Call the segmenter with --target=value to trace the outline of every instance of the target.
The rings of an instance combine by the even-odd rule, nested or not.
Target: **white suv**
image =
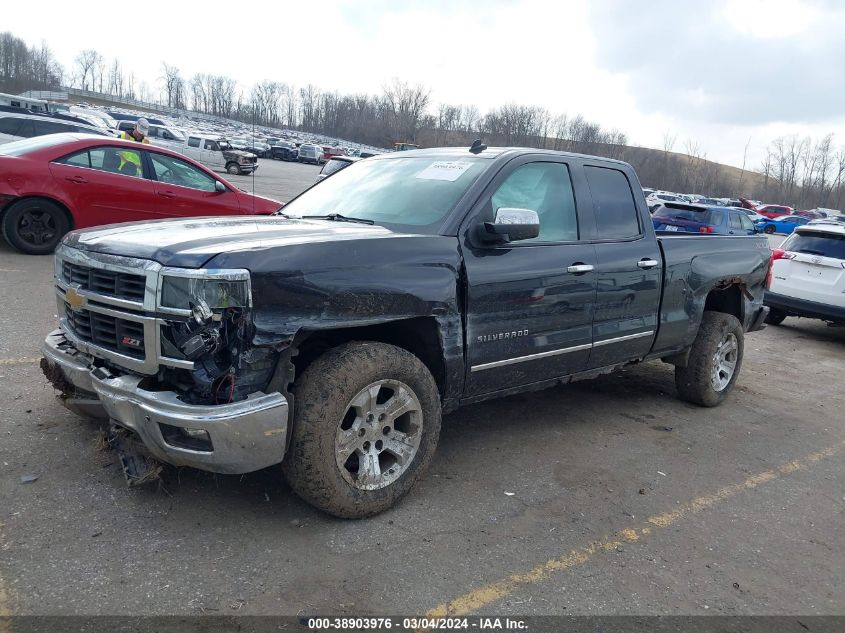
[[[794,233],[772,252],[772,260],[764,302],[770,309],[766,322],[775,325],[780,324],[788,315],[819,319],[838,324],[845,324],[845,222],[830,220],[818,220],[796,228]]]

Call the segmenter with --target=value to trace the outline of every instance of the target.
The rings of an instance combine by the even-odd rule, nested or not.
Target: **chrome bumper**
[[[137,434],[153,456],[162,461],[177,466],[186,466],[226,474],[246,473],[279,463],[283,460],[288,429],[288,402],[280,393],[254,394],[243,401],[218,405],[191,405],[180,401],[173,391],[148,391],[138,386],[144,378],[130,374],[114,375],[102,369],[91,366],[89,357],[77,351],[65,337],[61,330],[55,330],[46,339],[42,349],[47,366],[45,372],[57,388],[65,392],[64,402],[69,409],[84,415],[107,418]],[[204,430],[210,440],[210,450],[196,450],[175,446],[166,440],[161,425],[183,429]],[[60,370],[64,381],[56,379],[56,369]],[[76,393],[67,393],[70,384]]]

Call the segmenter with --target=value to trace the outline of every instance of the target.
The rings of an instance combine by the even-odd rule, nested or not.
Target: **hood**
[[[241,150],[233,149],[231,150],[223,150],[224,156],[231,157],[256,157],[256,155],[250,152],[245,151]]]
[[[269,217],[213,217],[118,224],[70,232],[64,239],[64,244],[80,250],[153,260],[167,266],[199,268],[217,255],[239,251],[260,250],[289,245],[365,239],[384,239],[401,235],[380,226],[328,221],[287,219],[277,216]]]

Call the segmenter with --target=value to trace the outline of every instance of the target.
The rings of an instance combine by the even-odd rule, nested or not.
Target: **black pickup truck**
[[[631,363],[657,358],[675,365],[678,395],[703,407],[718,405],[732,389],[742,364],[744,333],[760,329],[767,311],[761,302],[771,254],[764,236],[655,235],[637,175],[626,163],[587,156],[526,149],[445,149],[404,152],[362,160],[305,191],[274,217],[192,219],[121,225],[70,233],[56,252],[55,273],[60,325],[45,341],[42,367],[72,411],[107,419],[130,483],[149,474],[139,464],[151,459],[223,473],[245,473],[280,463],[293,489],[307,501],[338,517],[362,517],[383,511],[407,493],[431,461],[438,440],[442,413],[473,402],[595,376]],[[144,446],[141,460],[125,446]]]

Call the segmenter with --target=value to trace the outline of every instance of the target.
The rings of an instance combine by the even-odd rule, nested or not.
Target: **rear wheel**
[[[705,311],[698,333],[692,347],[686,367],[676,367],[675,372],[676,387],[681,398],[689,402],[708,407],[716,406],[724,400],[732,389],[741,368],[744,346],[744,331],[738,319],[732,315],[713,311]]]
[[[781,311],[774,308],[770,308],[769,312],[765,319],[765,323],[773,325],[778,325],[782,323],[787,316],[787,314]]]
[[[441,419],[439,395],[433,376],[418,358],[404,349],[378,342],[353,342],[332,349],[311,364],[294,385],[294,415],[291,448],[283,463],[284,473],[293,490],[306,501],[328,513],[341,518],[361,518],[381,512],[393,505],[407,493],[429,465],[438,441]]]
[[[3,219],[3,235],[12,246],[23,253],[37,255],[49,254],[54,250],[65,233],[71,228],[66,214],[62,208],[52,201],[36,198],[31,198],[16,202],[7,209]]]

